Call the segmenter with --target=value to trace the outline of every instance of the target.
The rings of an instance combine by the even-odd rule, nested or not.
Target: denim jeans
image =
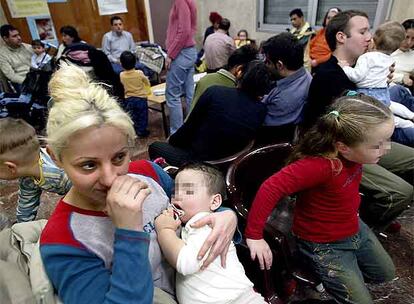
[[[169,111],[170,127],[170,134],[175,133],[180,128],[183,123],[183,113],[181,101],[181,96],[185,95],[186,101],[186,108],[189,112],[194,92],[194,83],[193,78],[194,70],[194,66],[197,56],[197,52],[195,47],[183,48],[177,57],[172,62],[166,78],[166,100]]]
[[[357,91],[358,92],[375,98],[384,104],[388,107],[390,106],[390,94],[388,88],[358,88]]]
[[[124,108],[126,112],[128,112],[133,122],[135,131],[138,136],[144,136],[142,137],[148,136],[149,132],[147,129],[148,125],[148,106],[146,98],[134,97],[127,97],[124,102]]]
[[[356,235],[337,241],[329,243],[315,243],[299,239],[297,241],[298,248],[300,253],[308,262],[314,272],[322,282],[327,292],[333,296],[337,302],[342,303],[368,304],[373,302],[369,292],[365,285],[365,281],[379,283],[392,280],[395,275],[395,268],[391,259],[371,230],[360,220],[360,227],[359,231]]]
[[[414,147],[414,129],[413,127],[410,127],[406,128],[395,128],[394,132],[391,138],[392,140],[396,142],[410,147]]]
[[[404,105],[410,110],[414,112],[414,96],[412,96],[408,89],[401,85],[394,85],[389,88],[390,96],[392,101],[397,102]]]
[[[153,71],[140,62],[137,61],[135,67],[135,69],[140,70],[144,73],[144,75],[151,79],[154,73],[154,71]],[[122,64],[116,63],[111,63],[113,69],[116,74],[118,75],[124,70],[121,65]]]

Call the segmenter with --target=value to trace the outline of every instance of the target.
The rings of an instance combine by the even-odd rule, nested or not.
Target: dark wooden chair
[[[258,131],[255,140],[255,147],[262,147],[278,143],[285,143],[287,142],[292,143],[294,142],[297,125],[293,124],[285,124],[287,125],[275,126],[262,126]]]
[[[237,246],[239,257],[246,269],[246,273],[253,282],[257,290],[268,300],[277,299],[279,294],[282,298],[288,298],[287,285],[293,282],[303,282],[313,286],[317,285],[315,279],[295,258],[295,243],[291,231],[294,203],[294,198],[287,197],[280,201],[267,222],[264,232],[264,237],[272,249],[273,255],[273,265],[269,271],[261,271],[257,262],[251,262],[249,250],[244,244]],[[288,157],[292,151],[291,143],[280,143],[271,145],[253,150],[237,158],[227,171],[226,182],[229,194],[229,202],[236,211],[239,219],[239,228],[244,232],[248,211],[259,187],[265,180],[284,166]]]
[[[205,161],[207,163],[213,165],[217,167],[225,173],[232,162],[242,155],[250,151],[253,147],[256,141],[252,140],[243,148],[243,149],[229,156],[219,159],[215,160],[211,160]]]

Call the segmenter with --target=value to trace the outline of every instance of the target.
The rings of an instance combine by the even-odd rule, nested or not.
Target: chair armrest
[[[229,163],[233,161],[243,154],[250,151],[253,147],[255,142],[254,140],[251,140],[243,149],[237,152],[232,155],[219,159],[215,160],[211,160],[207,161],[206,162],[212,165],[217,165]]]

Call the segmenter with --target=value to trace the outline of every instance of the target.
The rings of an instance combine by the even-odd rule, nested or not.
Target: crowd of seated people
[[[332,8],[327,11],[323,27],[315,36],[301,9],[294,9],[290,14],[293,30],[273,36],[261,44],[260,54],[253,43],[249,43],[247,31],[241,30],[236,41],[228,35],[230,21],[220,16],[206,34],[204,49],[209,73],[194,86],[193,77],[197,55],[194,36],[197,24],[195,0],[173,1],[167,32],[166,93],[171,135],[166,142],[153,142],[148,149],[150,160],[163,157],[169,164],[185,168],[179,172],[175,182],[155,162],[144,160],[130,162],[136,136],[148,137],[147,100],[149,82],[144,73],[136,71],[132,34],[123,30],[123,20],[115,15],[111,20],[112,31],[104,34],[102,53],[80,39],[76,29],[69,26],[60,29],[63,36],[60,58],[80,66],[61,64],[49,83],[51,102],[46,126],[48,149],[40,148],[33,129],[24,122],[10,118],[0,121],[0,131],[9,134],[0,138],[0,178],[8,180],[20,178],[18,222],[35,220],[41,191],[63,194],[40,237],[40,254],[52,289],[66,303],[83,303],[126,302],[172,304],[203,300],[207,303],[266,303],[254,291],[235,255],[234,244],[240,241],[235,212],[220,205],[225,197],[223,177],[218,170],[199,163],[219,159],[236,153],[255,140],[258,146],[282,141],[291,143],[295,147],[287,166],[263,183],[256,195],[248,219],[246,231],[242,231],[253,260],[257,259],[261,269],[273,267],[273,256],[263,236],[264,223],[281,197],[297,193],[293,228],[301,257],[337,303],[373,303],[364,279],[377,283],[393,280],[395,268],[392,260],[376,237],[377,233],[399,231],[397,217],[413,203],[414,149],[396,135],[395,118],[401,114],[389,105],[395,102],[412,111],[414,104],[411,92],[413,71],[406,68],[413,58],[413,23],[411,18],[402,24],[383,23],[373,37],[367,14],[361,11]],[[23,45],[17,28],[2,26],[1,33],[10,54],[20,53],[19,62],[0,53],[0,69],[17,87],[32,63],[41,65],[46,56],[41,48],[34,53]],[[352,68],[358,69],[367,58],[383,62],[380,83],[377,87],[366,87],[352,75]],[[84,68],[85,58],[95,63],[103,59],[114,77],[103,79],[114,85],[114,78],[125,86],[119,91],[109,91],[93,81],[103,71],[96,68],[93,73]],[[305,67],[306,44],[310,47],[312,74]],[[384,48],[380,40],[392,41],[390,47]],[[396,84],[388,90],[387,76]],[[208,276],[219,273],[218,284]],[[378,97],[380,92],[388,95],[387,102]],[[42,47],[41,42],[35,41],[32,49]],[[179,272],[177,282],[173,281],[175,268]],[[368,50],[374,37],[375,51]],[[225,266],[227,257],[227,272],[217,270]],[[118,104],[116,96],[127,101]],[[390,58],[398,62],[393,69]],[[185,224],[178,238],[181,223]]]
[[[64,63],[77,65],[87,72],[93,79],[108,84],[108,90],[122,101],[127,93],[121,82],[119,74],[123,69],[120,63],[120,55],[125,51],[131,51],[135,55],[135,44],[131,34],[123,30],[123,20],[118,16],[112,16],[111,21],[112,30],[104,35],[102,46],[103,51],[82,40],[76,28],[70,25],[60,27],[61,43],[57,48],[43,41],[36,39],[32,41],[31,45],[22,42],[19,30],[11,25],[6,24],[1,27],[1,34],[4,44],[1,48],[0,57],[0,72],[5,78],[1,91],[6,92],[12,92],[14,95],[7,95],[9,99],[4,101],[7,105],[8,112],[2,116],[6,115],[23,118],[32,124],[36,124],[36,131],[42,132],[45,126],[46,104],[49,98],[47,92],[47,84],[53,71]],[[155,73],[136,59],[134,68],[142,71],[146,76],[150,77]],[[20,104],[25,103],[29,106],[23,109]],[[37,108],[42,108],[41,113]],[[26,116],[23,112],[28,112]],[[148,95],[148,91],[144,97]]]

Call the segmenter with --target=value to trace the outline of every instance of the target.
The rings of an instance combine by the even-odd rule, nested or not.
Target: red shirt
[[[339,240],[356,234],[359,228],[358,219],[358,211],[360,203],[359,186],[362,174],[362,165],[344,160],[322,158],[324,157],[308,157],[290,164],[266,180],[261,186],[250,210],[245,234],[247,238],[256,239],[263,239],[263,231],[266,220],[280,199],[294,193],[298,193],[293,222],[293,233],[301,239],[319,243],[324,243]]]
[[[168,56],[173,59],[175,59],[183,48],[194,46],[195,44],[194,36],[197,30],[197,13],[196,6],[194,0],[174,0],[174,3],[170,12],[167,33],[166,45],[168,52]]]

